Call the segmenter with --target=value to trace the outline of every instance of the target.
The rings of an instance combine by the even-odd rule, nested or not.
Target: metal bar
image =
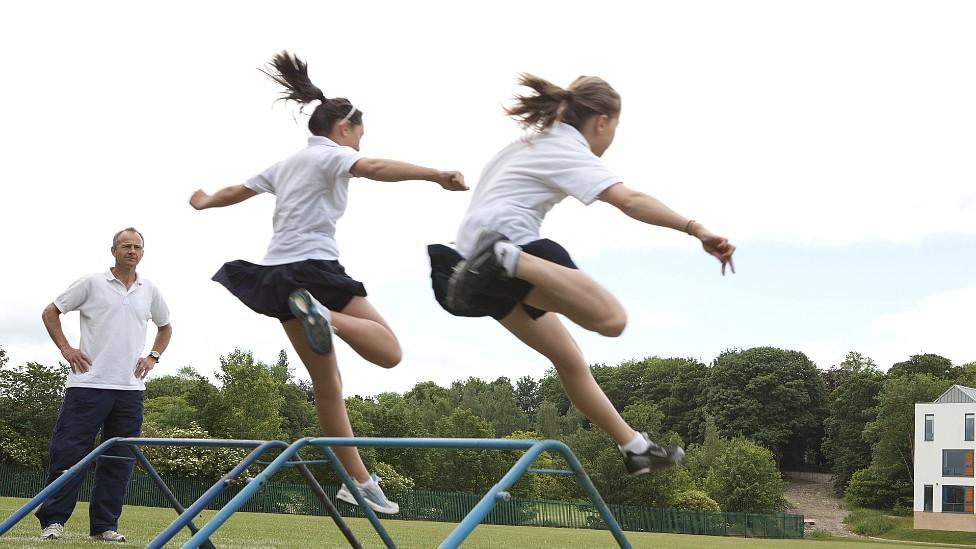
[[[296,467],[308,483],[328,514],[332,519],[350,544],[355,549],[362,549],[362,546],[343,519],[334,505],[312,473],[305,464],[300,464]]]
[[[364,514],[388,549],[395,549],[396,545],[383,526],[376,514],[365,499],[346,470],[334,452],[330,447],[316,444],[315,441],[323,439],[314,439],[310,438],[307,443],[317,446],[330,461],[333,469],[356,500],[361,511]]]
[[[63,472],[59,477],[49,484],[34,497],[13,513],[0,524],[0,536],[5,533],[73,477],[85,471],[92,461],[117,443],[122,437],[117,437],[105,441],[71,467]]]
[[[135,456],[151,479],[155,482],[157,486],[167,499],[179,516],[186,511],[186,510],[169,488],[165,481],[161,478],[141,451],[137,446],[132,445],[131,448]],[[216,549],[208,538],[201,546],[205,549]],[[194,534],[199,530],[191,520],[187,522],[187,526]]]
[[[147,549],[158,549],[162,547],[195,516],[205,509],[208,504],[227,487],[230,483],[244,472],[262,455],[269,450],[277,448],[288,448],[287,444],[281,441],[266,441],[260,443],[249,455],[213,485],[171,524],[147,545]],[[201,545],[212,533],[213,529],[209,530],[201,539],[197,537],[207,528],[205,524],[191,539],[197,538],[195,547]]]

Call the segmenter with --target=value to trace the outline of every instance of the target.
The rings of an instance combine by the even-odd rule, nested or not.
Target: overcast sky
[[[549,215],[542,234],[566,245],[582,268],[622,299],[631,320],[622,337],[611,339],[573,329],[590,363],[613,363],[652,355],[694,357],[708,363],[725,349],[767,345],[804,351],[822,369],[839,363],[851,349],[873,358],[883,369],[918,352],[938,353],[958,364],[976,361],[976,70],[976,4],[969,2],[747,1],[683,2],[372,2],[255,3],[15,2],[0,6],[0,45],[6,56],[0,89],[2,289],[0,293],[0,342],[14,364],[61,361],[40,320],[40,311],[79,276],[111,267],[111,235],[133,225],[146,236],[146,253],[138,272],[158,284],[172,309],[174,338],[154,375],[173,373],[184,364],[212,374],[220,356],[240,346],[268,363],[285,347],[298,376],[308,378],[276,320],[254,314],[209,278],[225,260],[261,258],[271,234],[272,197],[264,194],[235,207],[197,212],[186,204],[191,191],[239,183],[306,144],[305,118],[275,98],[279,88],[255,69],[285,48],[308,60],[313,81],[329,96],[348,96],[365,114],[364,154],[463,171],[473,187],[486,160],[521,132],[501,109],[515,91],[518,72],[532,72],[565,86],[579,74],[600,75],[624,97],[621,124],[604,161],[629,185],[649,193],[735,242],[738,274],[730,277],[687,236],[634,222],[605,204],[562,203]],[[353,179],[348,211],[337,227],[342,261],[397,333],[404,347],[404,362],[389,372],[366,363],[342,343],[337,347],[347,395],[407,390],[417,382],[543,375],[549,365],[489,319],[457,319],[442,311],[431,297],[425,244],[452,240],[469,197],[422,182],[387,184]],[[78,314],[62,317],[69,339],[78,344]]]

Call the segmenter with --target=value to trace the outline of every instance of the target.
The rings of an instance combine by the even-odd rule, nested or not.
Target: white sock
[[[375,485],[376,483],[375,479],[371,477],[364,482],[361,482],[355,479],[353,479],[360,488],[364,488],[371,485]]]
[[[519,247],[508,241],[499,241],[494,244],[494,252],[499,262],[509,277],[514,277],[516,268],[521,250]]]
[[[625,444],[619,447],[622,451],[627,452],[635,453],[639,454],[647,450],[650,446],[648,441],[644,437],[642,433],[637,432],[631,440]]]

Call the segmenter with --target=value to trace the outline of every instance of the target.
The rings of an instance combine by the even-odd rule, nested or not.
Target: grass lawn
[[[935,530],[917,530],[913,529],[913,522],[911,517],[895,519],[896,528],[878,536],[886,539],[938,543],[944,543],[976,546],[976,532],[943,531]]]
[[[212,537],[216,547],[253,548],[339,548],[348,546],[329,518],[316,516],[237,513]],[[839,539],[815,540],[771,540],[627,532],[627,538],[635,548],[702,549],[854,549],[860,547],[921,549],[932,545]],[[587,549],[616,547],[612,536],[606,531],[486,525],[476,528],[463,547],[479,549],[492,549],[515,547],[522,549],[545,548]],[[0,538],[0,548],[93,548],[104,543],[89,541],[87,527],[87,503],[79,503],[73,519],[68,525],[65,538],[55,543],[36,540],[39,528],[35,518],[29,515],[10,531]],[[128,546],[142,547],[175,518],[175,512],[170,509],[129,506],[125,508],[119,529],[129,537]],[[425,549],[436,547],[456,525],[449,523],[385,520],[384,524],[397,546],[406,549]],[[365,547],[384,547],[365,519],[348,519],[351,528]],[[27,500],[18,498],[0,498],[0,518],[5,518]],[[177,547],[189,538],[182,532],[169,546]],[[208,511],[197,522],[198,526],[214,514]]]

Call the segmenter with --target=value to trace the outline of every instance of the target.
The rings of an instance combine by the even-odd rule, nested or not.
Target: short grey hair
[[[119,237],[122,233],[129,232],[133,232],[139,235],[144,247],[145,241],[144,237],[140,231],[133,227],[128,227],[119,231],[113,236],[112,243],[112,249],[114,250],[117,246],[117,242]]]

